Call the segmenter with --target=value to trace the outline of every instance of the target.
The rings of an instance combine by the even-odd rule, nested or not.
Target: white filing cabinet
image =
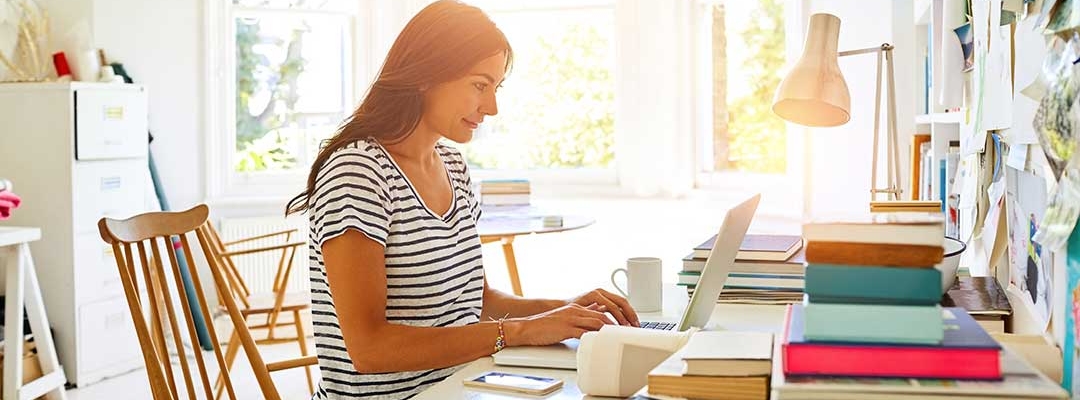
[[[13,181],[14,191],[25,201],[4,224],[41,227],[42,239],[31,246],[49,321],[54,330],[59,360],[70,383],[80,386],[142,367],[142,357],[111,250],[100,237],[95,223],[103,216],[125,218],[147,210],[148,173],[147,154],[147,92],[139,85],[83,83],[0,84],[0,176]]]

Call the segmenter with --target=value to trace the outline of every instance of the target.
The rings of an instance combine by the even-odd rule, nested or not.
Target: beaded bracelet
[[[500,351],[504,348],[506,343],[505,339],[505,335],[503,325],[504,321],[508,315],[508,314],[503,317],[497,320],[497,325],[498,333],[495,341],[494,350],[496,353]]]

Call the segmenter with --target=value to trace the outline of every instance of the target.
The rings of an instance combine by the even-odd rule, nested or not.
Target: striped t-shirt
[[[409,398],[456,372],[459,367],[430,370],[372,374],[361,373],[355,370],[346,349],[329,286],[321,250],[322,244],[352,228],[385,246],[385,271],[387,278],[386,318],[390,323],[426,327],[460,326],[478,322],[481,313],[484,275],[482,264],[480,243],[475,226],[481,212],[470,188],[470,178],[462,156],[454,149],[440,144],[435,148],[445,165],[453,191],[453,201],[445,215],[439,215],[426,206],[415,189],[383,147],[372,139],[355,142],[334,152],[319,171],[310,203],[310,274],[314,335],[322,378],[314,399],[343,399],[364,398],[397,399]]]

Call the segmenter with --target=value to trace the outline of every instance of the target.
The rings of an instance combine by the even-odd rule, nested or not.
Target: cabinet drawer
[[[128,362],[133,359],[141,357],[141,350],[125,298],[121,297],[108,300],[85,304],[79,307],[78,316],[79,329],[77,346],[78,350],[78,369],[80,373],[93,371],[113,365]]]
[[[145,157],[148,149],[148,135],[147,98],[145,90],[138,88],[96,88],[94,89],[80,89],[75,92],[75,155],[77,160],[93,160],[123,158]]]
[[[76,162],[74,170],[75,193],[73,193],[75,233],[97,233],[97,221],[102,217],[117,218],[126,218],[145,211],[148,168],[146,159],[127,159],[123,160]]]
[[[97,233],[82,233],[75,236],[75,262],[74,267],[76,274],[76,304],[83,304],[89,301],[124,296],[123,287],[111,246],[105,243]],[[139,255],[135,253],[132,258],[138,263]]]

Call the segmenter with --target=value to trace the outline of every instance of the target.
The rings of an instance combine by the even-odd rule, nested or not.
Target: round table
[[[489,207],[485,206],[477,227],[480,238],[482,244],[497,242],[501,242],[513,293],[522,297],[522,292],[513,245],[515,236],[559,232],[580,229],[592,224],[596,221],[589,217],[573,215],[563,215],[555,213],[547,213],[542,210],[526,206],[503,206]],[[544,216],[561,216],[563,220],[561,226],[549,227],[544,226],[543,221]]]

